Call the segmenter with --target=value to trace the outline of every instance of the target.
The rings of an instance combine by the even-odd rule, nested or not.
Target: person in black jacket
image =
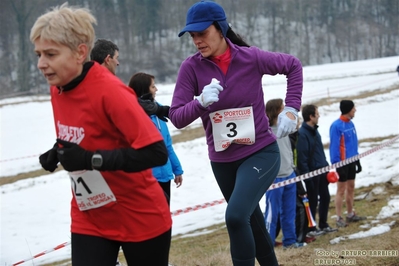
[[[297,153],[297,167],[300,174],[304,174],[323,167],[328,166],[322,142],[321,137],[318,131],[318,121],[320,117],[317,106],[311,104],[303,106],[302,110],[302,114],[304,121],[298,132],[298,140],[296,145]],[[317,207],[318,207],[319,217],[319,230],[315,227],[310,228],[309,236],[315,236],[326,233],[337,231],[337,229],[331,228],[327,222],[329,203],[330,205],[330,195],[328,187],[328,182],[326,177],[326,173],[304,180],[308,196],[310,208],[314,219],[315,219]]]
[[[315,236],[308,235],[309,227],[309,223],[306,212],[306,208],[304,204],[304,198],[307,198],[307,192],[304,186],[302,180],[295,183],[297,188],[296,207],[296,213],[295,224],[296,228],[297,242],[303,242],[310,243],[316,240]],[[298,137],[298,131],[290,134],[289,136],[291,144],[291,148],[293,152],[295,168],[296,175],[299,176],[300,174],[297,167],[297,156],[296,145]],[[300,122],[298,118],[298,127],[299,129]]]

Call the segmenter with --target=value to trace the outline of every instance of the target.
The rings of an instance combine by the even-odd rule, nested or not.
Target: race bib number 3
[[[80,211],[85,211],[87,210],[101,207],[111,202],[116,201],[116,198],[106,182],[104,178],[99,171],[95,170],[91,171],[82,171],[68,172],[71,180],[71,186],[74,193],[76,201]]]
[[[237,108],[220,110],[209,114],[212,124],[215,151],[218,152],[225,150],[233,143],[239,144],[250,145],[255,144],[255,133],[254,118],[253,113],[252,106],[249,107]]]

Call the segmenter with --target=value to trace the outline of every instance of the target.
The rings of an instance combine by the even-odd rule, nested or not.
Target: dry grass
[[[399,244],[399,216],[389,218],[379,222],[380,224],[396,221],[389,232],[383,234],[360,239],[342,240],[337,244],[331,244],[330,241],[335,238],[345,236],[367,230],[359,227],[360,225],[370,223],[387,203],[391,195],[398,195],[398,188],[389,183],[362,188],[356,190],[356,196],[365,195],[369,196],[355,202],[355,206],[358,213],[369,218],[365,221],[351,224],[345,228],[341,228],[338,232],[332,233],[318,237],[316,241],[303,248],[297,249],[283,250],[280,246],[275,249],[278,260],[280,265],[289,266],[300,266],[315,265],[315,259],[336,259],[336,256],[324,256],[327,252],[339,254],[338,259],[349,259],[356,260],[356,265],[369,266],[381,265],[388,266],[399,266],[399,257],[375,256],[368,255],[364,256],[341,256],[343,252],[350,251],[367,251],[367,255],[371,251],[381,250],[385,251],[392,250],[398,252]],[[210,234],[199,234],[203,229],[197,231],[199,235],[191,237],[174,236],[172,241],[170,255],[170,263],[176,266],[231,266],[228,235],[224,224],[220,224],[204,229],[210,231]],[[377,186],[384,187],[386,194],[372,195],[371,190]],[[334,215],[334,198],[330,205],[330,216]],[[336,222],[330,217],[329,222],[333,226]],[[120,260],[124,262],[122,254]],[[322,250],[322,253],[316,250]]]
[[[299,249],[284,250],[280,247],[276,248],[276,252],[280,265],[288,266],[301,265],[314,265],[315,259],[333,259],[331,256],[324,257],[316,254],[316,250],[319,249],[330,252],[334,251],[339,254],[347,250],[394,250],[398,251],[399,245],[399,216],[386,219],[380,223],[396,222],[388,233],[380,235],[357,239],[344,240],[337,244],[330,244],[330,240],[367,230],[359,227],[362,224],[370,223],[373,218],[377,216],[381,209],[386,206],[391,195],[398,195],[398,187],[394,187],[389,181],[387,183],[356,189],[356,196],[364,195],[363,199],[355,201],[355,206],[356,210],[360,215],[368,216],[368,220],[363,222],[351,224],[349,227],[341,229],[336,233],[332,233],[318,237],[316,241],[303,248]],[[224,224],[219,224],[193,232],[194,236],[187,237],[179,235],[173,237],[170,252],[170,263],[176,266],[231,266],[228,234]],[[399,265],[399,257],[374,257],[369,256],[343,256],[344,259],[356,259],[356,265],[372,266],[373,265],[395,266]],[[378,186],[384,188],[385,194],[372,195],[371,190]],[[45,264],[48,266],[54,266],[56,265],[71,266],[70,259],[51,264]],[[334,199],[332,196],[332,201],[330,205],[330,216],[334,215]],[[331,217],[328,222],[332,225],[336,224]],[[120,260],[125,263],[123,254],[120,254]],[[203,231],[208,232],[204,234]]]
[[[388,219],[390,221],[395,220],[396,224],[389,233],[372,237],[359,239],[341,241],[339,244],[330,244],[330,240],[334,238],[359,232],[365,230],[359,228],[360,223],[352,224],[348,227],[327,235],[320,236],[316,241],[301,249],[284,250],[280,247],[275,249],[280,265],[312,265],[315,259],[324,258],[316,255],[315,249],[323,249],[329,251],[335,251],[339,253],[345,250],[398,250],[399,245],[399,217]],[[204,235],[195,237],[175,239],[172,243],[170,261],[176,265],[196,265],[200,266],[221,265],[231,265],[229,253],[229,243],[226,228],[220,225],[209,229],[218,229],[209,235]],[[387,194],[375,195],[367,200],[356,201],[355,205],[358,212],[369,217],[375,217],[380,212],[381,208],[387,204],[387,200],[391,194],[396,195],[398,189],[387,183],[378,186],[384,186]],[[368,256],[358,257],[350,257],[344,256],[348,258],[356,259],[357,265],[399,265],[399,257],[372,257]],[[356,194],[359,195],[369,193],[373,187],[357,189]],[[334,203],[331,202],[330,216],[334,214]],[[330,224],[333,225],[334,221],[330,219]],[[371,222],[369,220],[362,223]],[[381,221],[384,223],[389,221]]]
[[[39,170],[32,171],[30,172],[20,173],[16,175],[10,176],[1,177],[0,180],[0,186],[6,184],[14,183],[15,182],[26,179],[31,178],[33,178],[44,175],[51,174],[51,173],[43,169],[39,169]],[[60,164],[55,171],[56,172],[62,170],[63,168]]]
[[[389,93],[391,92],[399,89],[399,82],[395,84],[385,88],[381,88],[377,90],[363,92],[356,96],[350,98],[353,100],[357,100],[364,99],[378,95]],[[321,106],[330,105],[334,103],[338,102],[345,98],[347,99],[348,97],[341,98],[331,97],[326,97],[322,98],[317,99],[319,100],[308,102],[311,104],[313,104],[317,106]]]

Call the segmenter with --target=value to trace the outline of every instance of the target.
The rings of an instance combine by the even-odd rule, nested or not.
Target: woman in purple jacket
[[[255,257],[261,265],[278,265],[271,239],[266,229],[259,202],[277,175],[280,165],[280,157],[276,137],[283,137],[296,130],[298,111],[301,105],[302,89],[302,67],[300,61],[291,55],[263,51],[256,47],[251,47],[232,31],[227,22],[223,8],[215,2],[200,1],[188,9],[185,28],[179,33],[179,37],[188,31],[198,52],[186,59],[180,67],[169,115],[172,122],[177,128],[185,127],[200,117],[206,132],[209,156],[213,172],[220,188],[228,204],[226,211],[225,218],[230,240],[230,247],[233,265],[255,265]],[[269,126],[268,119],[264,111],[265,107],[262,85],[262,78],[264,74],[272,75],[283,74],[287,76],[287,93],[284,111],[278,116],[278,129],[275,137]]]

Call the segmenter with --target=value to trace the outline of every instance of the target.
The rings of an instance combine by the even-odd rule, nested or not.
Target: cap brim
[[[207,29],[213,22],[214,21],[204,21],[206,22],[191,23],[193,24],[186,25],[182,31],[178,34],[178,37],[180,37],[186,32],[201,32]]]

